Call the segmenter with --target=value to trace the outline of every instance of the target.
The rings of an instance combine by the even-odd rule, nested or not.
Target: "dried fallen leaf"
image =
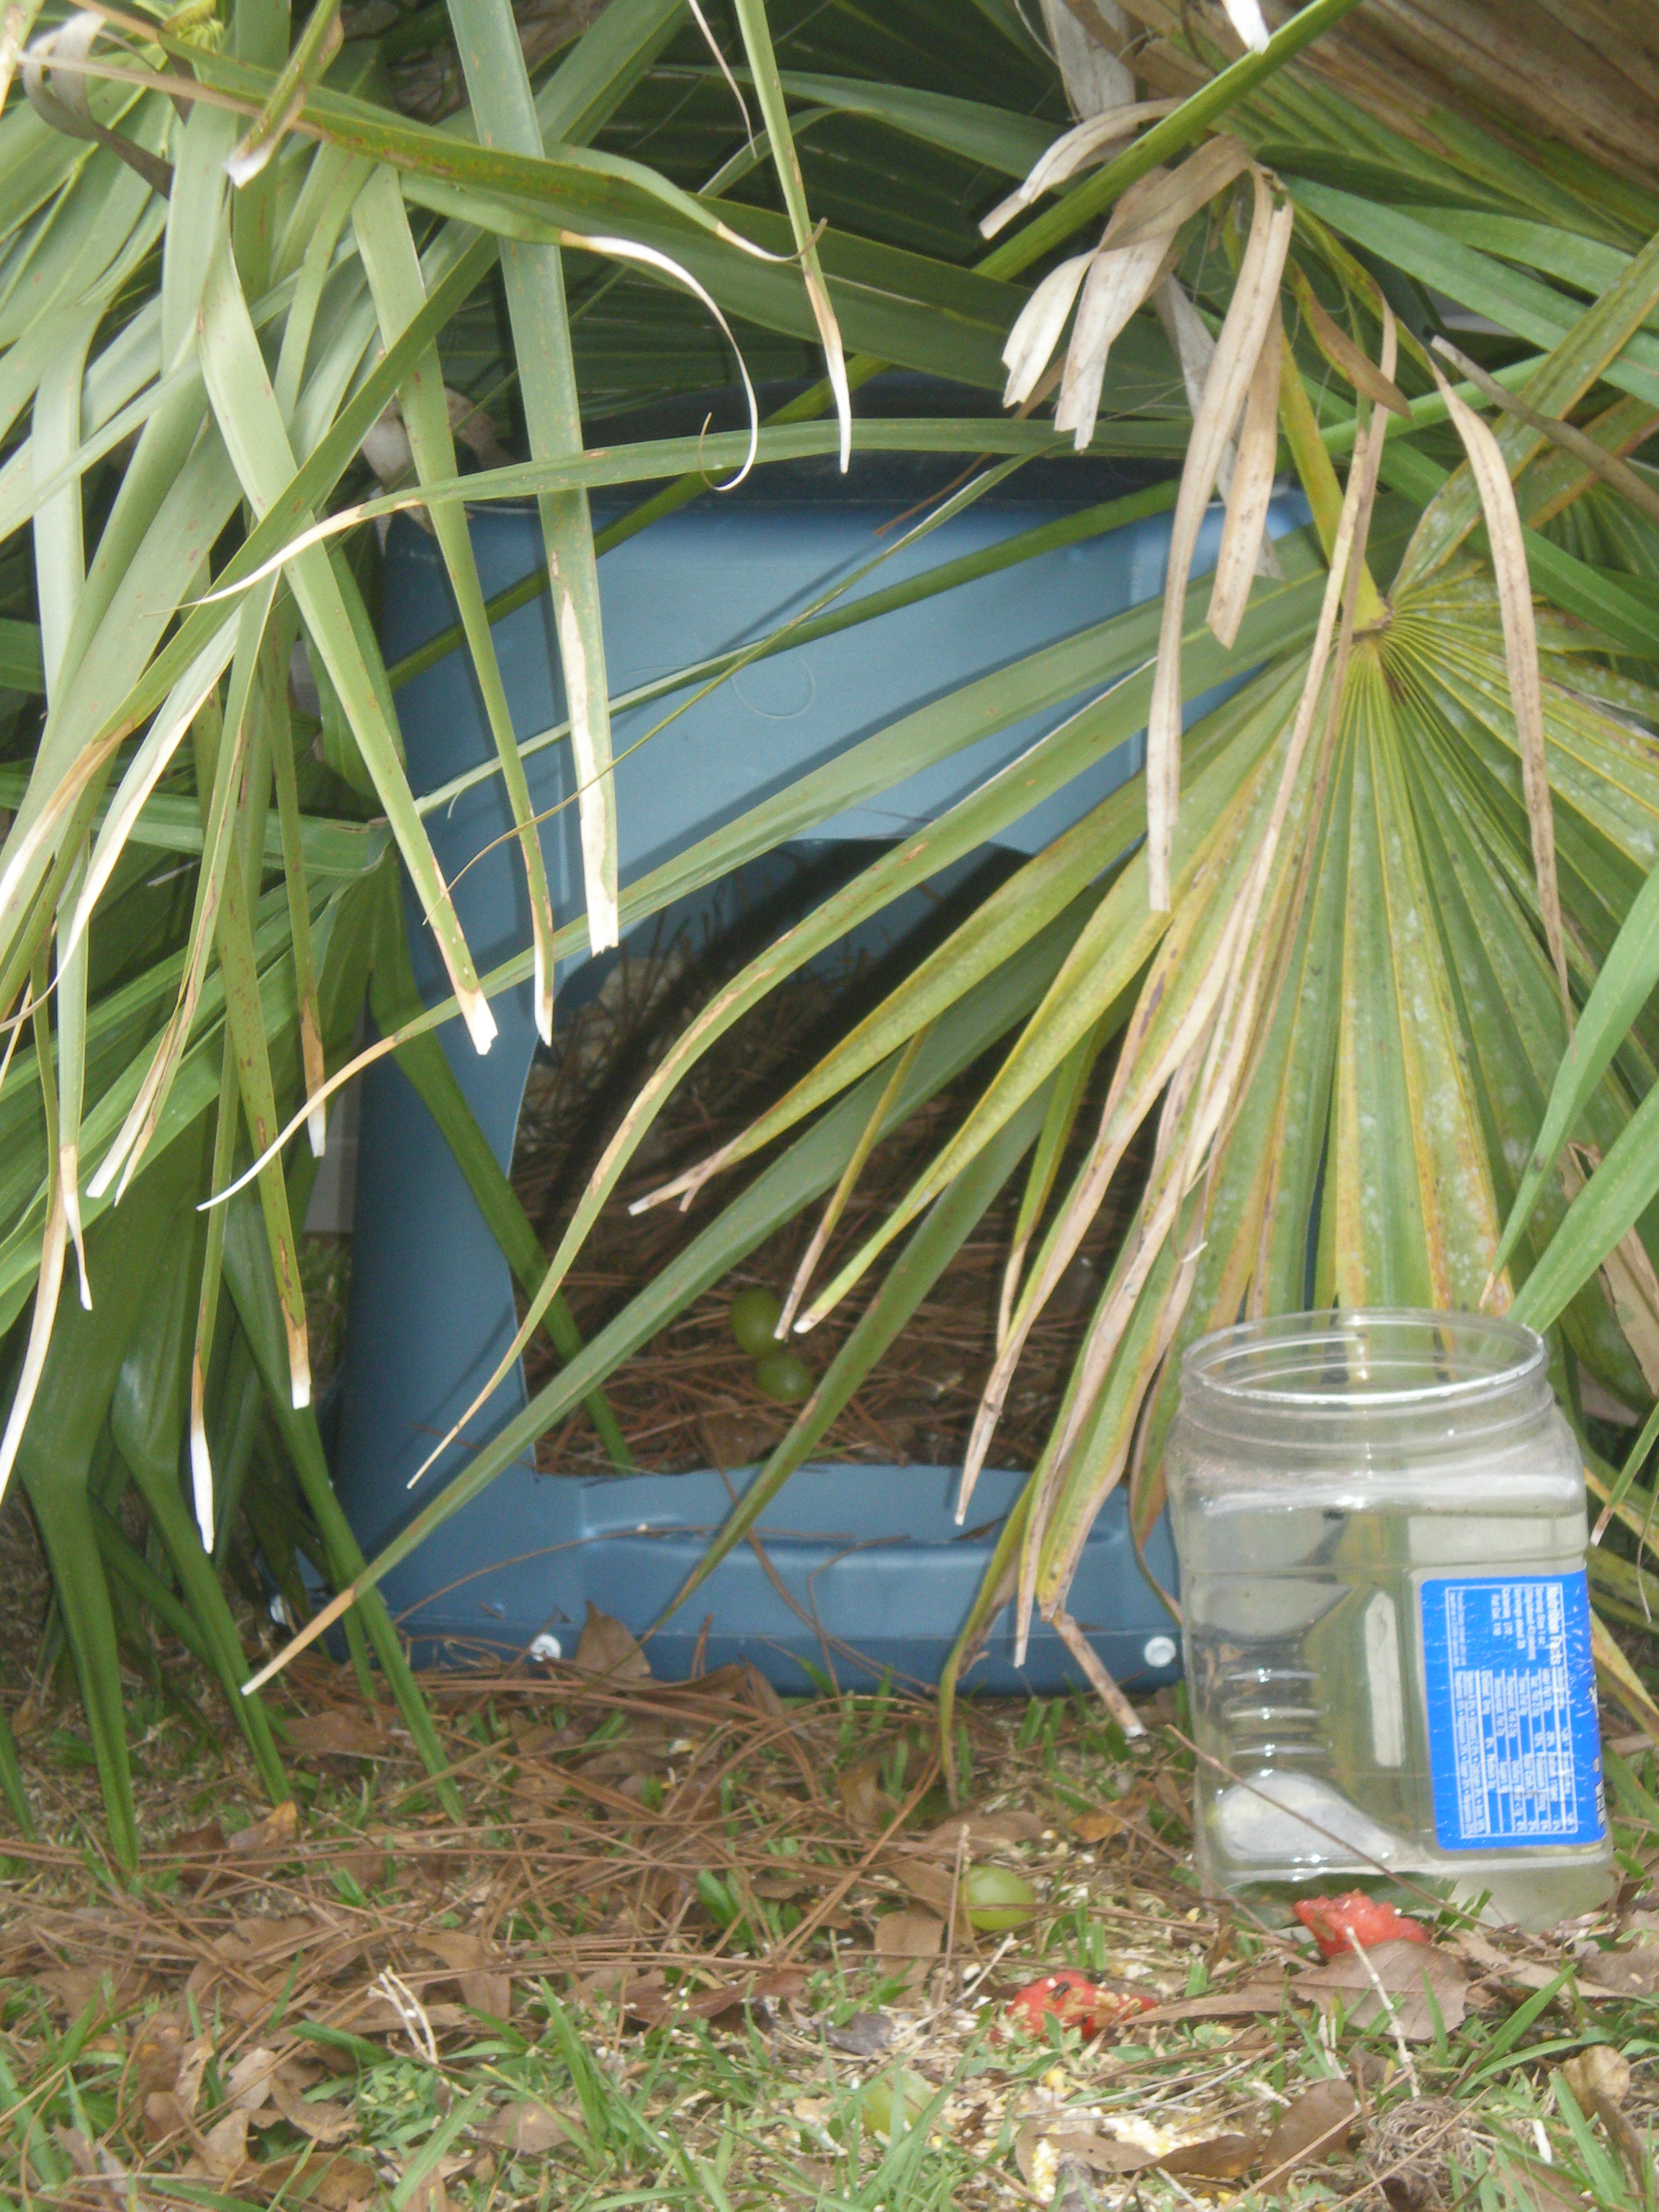
[[[1637,2191],[1649,2205],[1654,2202],[1655,2175],[1651,2158],[1644,2139],[1621,2106],[1631,2087],[1632,2075],[1629,2063],[1609,2045],[1593,2045],[1561,2068],[1563,2080],[1583,2111],[1598,2117],[1626,2167]]]
[[[650,1679],[652,1672],[647,1657],[632,1632],[619,1620],[602,1612],[590,1601],[574,1662],[578,1668],[617,1681]]]
[[[1246,1982],[1230,1990],[1216,1991],[1200,1996],[1180,1999],[1158,2006],[1144,2016],[1144,2024],[1157,2024],[1167,2021],[1230,2018],[1256,2014],[1276,2014],[1282,2010],[1288,1990],[1298,1988],[1284,1976]]]
[[[319,2166],[313,2156],[304,2170],[310,2186],[305,2201],[308,2206],[319,2208],[319,2212],[354,2212],[380,2200],[380,2178],[374,2168],[362,2159],[342,2154]],[[272,2166],[267,2164],[260,2168],[261,2179],[275,2181]]]
[[[198,2171],[204,2169],[219,2180],[228,2182],[235,2179],[248,2162],[247,2149],[248,2113],[234,2107],[210,2129],[202,2139],[200,2159],[191,2160],[191,2166]]]
[[[1506,2154],[1501,2148],[1495,2154],[1494,2163],[1514,2202],[1527,2212],[1591,2212],[1586,2199],[1539,2160]]]
[[[1073,1834],[1078,1840],[1091,1844],[1104,1841],[1126,1831],[1140,1808],[1139,1793],[1130,1793],[1114,1806],[1100,1808],[1076,1816],[1070,1824]]]
[[[1484,1978],[1497,1978],[1511,1986],[1534,1990],[1548,1986],[1558,1978],[1555,1970],[1535,1960],[1509,1956],[1477,1929],[1462,1929],[1451,1938],[1453,1947]]]
[[[82,2129],[60,2125],[54,2127],[53,2132],[60,2146],[70,2158],[78,2174],[89,2179],[99,2172],[97,2157],[91,2140]]]
[[[100,2019],[114,2019],[140,2003],[151,1988],[148,1975],[129,1963],[91,1961],[51,1968],[38,1975],[39,1986],[51,1996],[71,2023],[79,2021],[89,2008],[95,2008]]]
[[[287,1726],[290,1747],[304,1758],[339,1757],[386,1757],[392,1747],[388,1732],[364,1712],[337,1707],[290,1722]]]
[[[1577,2101],[1586,2110],[1606,2102],[1621,2106],[1629,2092],[1632,2077],[1629,2062],[1610,2045],[1593,2045],[1564,2064],[1561,2071]]]
[[[449,2212],[450,2202],[445,2184],[445,2175],[441,2170],[424,2177],[415,2184],[403,2201],[405,2212]]]
[[[212,2040],[205,2034],[191,2039],[184,2048],[172,2091],[187,2115],[194,2115],[207,2065],[213,2054]]]
[[[781,1716],[785,1709],[776,1691],[750,1661],[732,1662],[683,1684],[670,1686],[695,1695],[699,1702],[707,1698],[732,1698],[753,1710],[775,1718]]]
[[[892,1802],[879,1788],[879,1778],[884,1760],[883,1754],[878,1753],[837,1773],[836,1784],[847,1818],[853,1826],[866,1829],[882,1828],[892,1814]]]
[[[349,2106],[328,2100],[307,2100],[279,2075],[272,2081],[272,2095],[285,2120],[315,2142],[328,2146],[337,2144],[356,2130],[356,2118]]]
[[[395,1870],[393,1861],[384,1844],[369,1844],[332,1855],[328,1862],[331,1869],[347,1875],[366,1891],[377,1889],[390,1878]]]
[[[890,2045],[893,2033],[893,2021],[884,2013],[859,2013],[841,2026],[828,2026],[823,2029],[824,2039],[830,2047],[845,2054],[859,2057],[873,2057]]]
[[[671,1989],[660,1971],[632,1976],[623,1969],[602,1970],[582,1979],[581,1994],[614,2016],[618,2005],[627,2016],[649,2027],[684,2019],[713,2020],[750,2005],[798,1996],[806,1984],[805,1971],[791,1966],[748,1973],[737,1981],[690,1992],[682,1986]]]
[[[756,1875],[750,1877],[750,1887],[757,1896],[774,1900],[785,1900],[797,1897],[814,1886],[808,1875],[781,1873]]]
[[[273,2095],[273,2079],[279,2062],[276,2053],[264,2045],[257,2045],[240,2054],[224,2076],[226,2101],[252,2115],[257,2112]]]
[[[1436,2011],[1449,2032],[1461,2025],[1466,2011],[1466,1977],[1455,1954],[1444,1947],[1394,1939],[1302,1972],[1291,1985],[1293,1996],[1312,1998],[1327,2007],[1341,1997],[1349,2020],[1355,2025],[1367,2026],[1379,2018],[1385,2008],[1377,1994],[1377,1984],[1386,1995],[1388,2009],[1407,2041],[1428,2040],[1436,2033]]]
[[[131,2077],[134,2088],[142,2098],[170,2091],[178,2077],[184,2048],[183,2031],[176,2021],[159,2014],[143,2025],[134,2040],[131,2055]]]
[[[331,2024],[348,2033],[368,2038],[384,2036],[402,2039],[405,2032],[403,2020],[389,1996],[373,1984],[349,1997],[331,2014]],[[434,2029],[475,2027],[477,2023],[471,2014],[459,2003],[422,2000],[426,2017]]]
[[[570,2131],[544,2104],[526,2100],[501,2108],[477,2130],[483,2140],[518,2155],[540,2155],[569,2140]]]
[[[1650,1996],[1659,1994],[1659,1947],[1642,1945],[1629,1950],[1601,1952],[1586,1960],[1579,1969],[1579,1980],[1588,1995],[1594,1990],[1611,1994]]]
[[[496,1953],[477,1936],[465,1930],[437,1929],[423,1931],[418,1940],[422,1946],[454,1971],[464,2002],[476,2011],[504,2021],[510,2015],[511,1978],[501,1967]]]
[[[1322,2161],[1343,2147],[1357,2122],[1358,2108],[1354,2092],[1346,2079],[1334,2078],[1322,2081],[1303,2093],[1280,2114],[1261,2151],[1262,2175],[1285,2174],[1305,2164]]]
[[[888,1863],[896,1880],[927,1910],[949,1924],[957,1886],[953,1869],[912,1858],[907,1855],[896,1855]],[[965,1932],[967,1923],[966,1912],[958,1911],[959,1928]]]
[[[175,2094],[169,2090],[149,2093],[143,2101],[143,2133],[147,2142],[155,2145],[191,2133],[191,2124],[190,2114]]]
[[[226,1837],[219,1820],[214,1820],[199,1827],[178,1831],[169,1840],[167,1850],[184,1862],[179,1877],[181,1887],[188,1890],[198,1890],[213,1875],[212,1862],[222,1856],[228,1848]]]
[[[294,1844],[298,1834],[298,1808],[294,1800],[289,1799],[274,1808],[269,1814],[233,1834],[228,1841],[231,1855],[240,1857],[258,1856],[285,1850]]]
[[[1181,2179],[1221,2181],[1237,2179],[1247,2172],[1257,2156],[1258,2139],[1253,2135],[1228,2132],[1177,2148],[1160,2156],[1156,2162],[1161,2171]]]
[[[1142,2147],[1115,2138],[1079,2116],[1062,2112],[1029,2118],[1018,2132],[1014,2147],[1016,2161],[1023,2179],[1043,2196],[1052,2189],[1060,2164],[1067,2160],[1097,2173],[1120,2176],[1138,2172],[1157,2163],[1156,2154]]]
[[[965,1859],[981,1856],[999,1848],[1034,1840],[1040,1836],[1043,1824],[1036,1814],[1013,1810],[988,1812],[972,1811],[950,1815],[932,1830],[906,1847],[914,1853],[936,1858],[955,1858],[960,1848]]]
[[[873,1923],[873,1943],[877,1957],[914,1984],[925,1978],[928,1962],[939,1954],[945,1934],[944,1923],[930,1912],[908,1908],[881,1917]]]

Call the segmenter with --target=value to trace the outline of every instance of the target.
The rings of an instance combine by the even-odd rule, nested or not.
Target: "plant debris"
[[[95,1782],[49,1713],[23,1747],[43,1838],[5,1842],[10,1878],[0,1897],[1,2057],[35,2124],[0,2139],[3,2199],[102,2212],[117,2195],[144,2201],[480,2212],[520,2203],[588,2212],[608,2204],[811,2212],[994,2212],[1036,2201],[1065,2212],[1188,2212],[1255,2187],[1264,2203],[1427,2212],[1457,2203],[1480,2156],[1497,2212],[1644,2211],[1637,2169],[1656,2112],[1644,2005],[1577,1978],[1642,1932],[1643,1888],[1550,1939],[1522,1938],[1423,1906],[1426,1936],[1314,1964],[1305,1930],[1196,1891],[1185,1816],[1192,1771],[1167,1693],[1144,1705],[1146,1736],[1129,1743],[1088,1698],[971,1701],[960,1712],[961,1805],[933,1778],[934,1709],[883,1692],[786,1702],[741,1665],[678,1685],[623,1668],[638,1647],[596,1613],[585,1661],[422,1679],[469,1818],[447,1818],[404,1732],[314,1655],[283,1685],[282,1726],[304,1752],[293,1802],[259,1812],[240,1743],[159,1716],[134,1751],[146,1849],[132,1888],[98,1860]],[[975,1930],[959,1893],[968,1868],[992,1865],[1030,1885],[1035,1911],[1014,1928]],[[1659,1804],[1620,1835],[1631,1859],[1659,1850]],[[1645,1804],[1650,1766],[1610,1756],[1626,1805]]]
[[[809,972],[769,996],[717,1041],[670,1100],[622,1188],[600,1216],[562,1287],[579,1327],[592,1334],[641,1284],[659,1274],[702,1222],[667,1206],[631,1216],[630,1203],[741,1130],[807,1068],[860,1006],[858,969],[839,978]],[[817,1208],[778,1231],[607,1379],[605,1389],[638,1468],[647,1472],[731,1471],[764,1459],[789,1429],[799,1383],[773,1395],[748,1344],[750,1322],[781,1305],[817,1224]],[[546,1249],[554,1248],[614,1115],[718,980],[677,945],[651,957],[623,956],[600,993],[556,1032],[552,1054],[533,1066],[518,1128],[512,1181]],[[1022,1182],[1013,1178],[814,1452],[817,1460],[959,1465],[996,1342],[998,1300]],[[1127,1217],[1127,1204],[1103,1207],[1036,1328],[998,1431],[997,1464],[1025,1472],[1034,1466]],[[819,1263],[819,1281],[870,1232],[977,1096],[987,1071],[977,1063],[872,1152]],[[536,1464],[548,1472],[581,1473],[611,1465],[586,1416],[578,1413],[539,1439]],[[820,1373],[854,1326],[865,1301],[853,1297],[790,1349]],[[551,1371],[551,1351],[538,1343],[526,1353],[526,1383],[533,1392]],[[1086,1106],[1077,1120],[1081,1145],[1092,1122]],[[1111,1073],[1108,1054],[1094,1081],[1103,1090]]]

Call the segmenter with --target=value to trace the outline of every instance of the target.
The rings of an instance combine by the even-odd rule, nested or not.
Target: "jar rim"
[[[1544,1377],[1548,1350],[1537,1331],[1506,1318],[1433,1309],[1330,1309],[1249,1322],[1208,1334],[1187,1349],[1182,1368],[1182,1392],[1200,1391],[1245,1409],[1350,1413],[1413,1412],[1476,1404],[1501,1397]]]

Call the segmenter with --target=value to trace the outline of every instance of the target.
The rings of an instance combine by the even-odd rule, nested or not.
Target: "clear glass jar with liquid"
[[[1435,1311],[1316,1313],[1249,1323],[1203,1338],[1185,1353],[1180,1407],[1166,1446],[1165,1473],[1179,1561],[1187,1676],[1199,1762],[1195,1821],[1199,1868],[1206,1889],[1271,1895],[1398,1881],[1470,1903],[1486,1893],[1493,1915],[1538,1929],[1593,1909],[1608,1894],[1612,1866],[1590,1650],[1585,1489],[1579,1450],[1553,1398],[1542,1339],[1507,1320]]]

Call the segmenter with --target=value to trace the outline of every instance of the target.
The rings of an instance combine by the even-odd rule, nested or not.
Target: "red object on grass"
[[[1322,1955],[1328,1960],[1344,1954],[1356,1947],[1364,1948],[1395,1938],[1427,1944],[1431,1942],[1429,1932],[1419,1922],[1400,1914],[1392,1905],[1378,1901],[1357,1890],[1334,1898],[1316,1897],[1294,1903],[1293,1913],[1312,1933]]]
[[[1019,1990],[1006,2006],[1006,2014],[1024,2033],[1042,2034],[1047,2019],[1053,2018],[1063,2027],[1079,2028],[1089,2039],[1137,2014],[1152,2008],[1153,2000],[1100,1988],[1077,1969],[1060,1969],[1044,1976]]]

